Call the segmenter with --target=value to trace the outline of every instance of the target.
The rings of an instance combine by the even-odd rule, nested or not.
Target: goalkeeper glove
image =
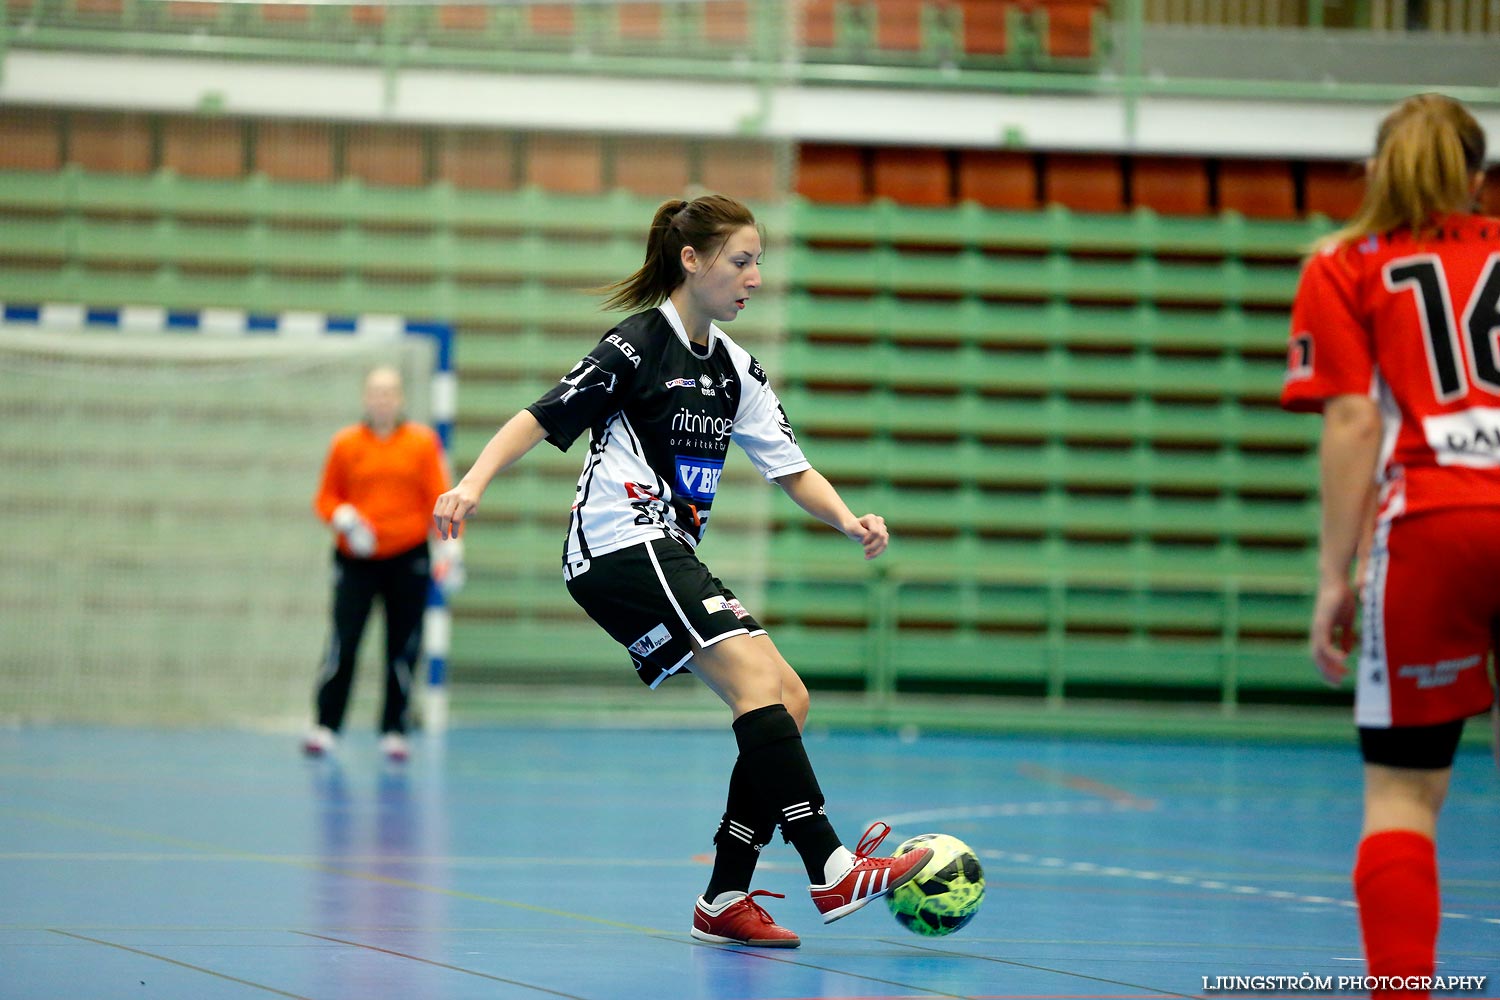
[[[358,557],[367,558],[375,552],[376,540],[373,530],[356,508],[352,504],[344,503],[335,508],[331,522],[336,531],[343,536],[350,553]]]

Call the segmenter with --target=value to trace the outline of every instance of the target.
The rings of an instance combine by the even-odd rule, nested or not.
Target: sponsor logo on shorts
[[[696,501],[711,501],[716,494],[723,468],[723,461],[696,457],[676,456],[676,491],[679,496]]]
[[[665,624],[659,624],[628,647],[629,652],[640,657],[647,656],[667,643],[671,638],[670,633]]]
[[[705,599],[701,603],[710,614],[727,611],[731,612],[739,619],[747,618],[749,614],[738,600],[729,598],[721,595]]]
[[[1404,679],[1414,680],[1418,689],[1424,689],[1449,686],[1455,683],[1461,671],[1479,666],[1484,658],[1477,654],[1462,658],[1442,661],[1432,664],[1402,665],[1397,671],[1397,675]]]

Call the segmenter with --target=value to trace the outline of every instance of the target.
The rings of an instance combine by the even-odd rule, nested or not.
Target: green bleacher
[[[890,555],[867,566],[853,546],[763,489],[743,457],[732,458],[705,555],[726,579],[739,580],[788,657],[816,684],[862,688],[878,704],[901,690],[986,687],[1051,696],[1147,687],[1234,703],[1242,697],[1281,698],[1318,685],[1302,651],[1317,532],[1315,421],[1278,410],[1287,311],[1304,248],[1330,225],[1323,219],[1266,222],[1229,213],[1197,217],[1040,211],[823,205],[795,199],[767,213],[791,251],[767,262],[778,285],[733,332],[768,364],[810,459],[842,487],[852,507],[883,512],[894,530]],[[376,188],[348,179],[332,185],[94,173],[70,166],[53,172],[0,171],[0,299],[13,302],[159,303],[167,306],[395,313],[454,321],[460,398],[453,461],[465,469],[498,423],[546,389],[610,323],[587,290],[631,271],[655,200],[632,195],[564,196],[529,188],[491,194],[448,187]],[[623,654],[581,620],[559,580],[558,553],[579,457],[541,448],[486,503],[469,541],[471,583],[455,604],[453,670],[460,679],[496,679],[517,668],[576,673],[620,670]]]

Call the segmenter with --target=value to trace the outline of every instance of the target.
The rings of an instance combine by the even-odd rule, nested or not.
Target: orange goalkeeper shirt
[[[365,423],[345,427],[334,436],[313,507],[324,522],[331,522],[335,509],[345,502],[354,506],[374,531],[377,544],[372,558],[385,558],[411,549],[428,538],[436,498],[448,489],[448,479],[439,439],[429,427],[404,421],[388,437],[380,437]],[[341,551],[350,554],[342,534],[337,542]]]

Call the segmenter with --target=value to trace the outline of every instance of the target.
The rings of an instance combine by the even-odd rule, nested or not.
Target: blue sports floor
[[[946,939],[921,939],[899,928],[881,902],[825,928],[806,897],[800,863],[779,838],[767,851],[756,886],[788,894],[769,909],[805,939],[801,950],[755,951],[694,944],[687,932],[735,747],[728,732],[475,727],[419,740],[405,768],[381,762],[372,733],[349,734],[336,760],[305,761],[289,734],[54,728],[0,730],[0,996],[8,1000],[204,1000],[281,997],[321,1000],[534,1000],[547,997],[639,1000],[841,998],[1087,998],[1204,995],[1203,976],[1362,974],[1347,870],[1358,824],[1359,770],[1354,749],[814,733],[807,740],[837,829],[850,845],[878,817],[897,828],[885,848],[921,831],[951,832],[979,851],[989,879],[985,908],[966,929]],[[1445,890],[1439,974],[1489,976],[1479,995],[1500,997],[1500,779],[1487,752],[1462,752],[1439,847]]]

